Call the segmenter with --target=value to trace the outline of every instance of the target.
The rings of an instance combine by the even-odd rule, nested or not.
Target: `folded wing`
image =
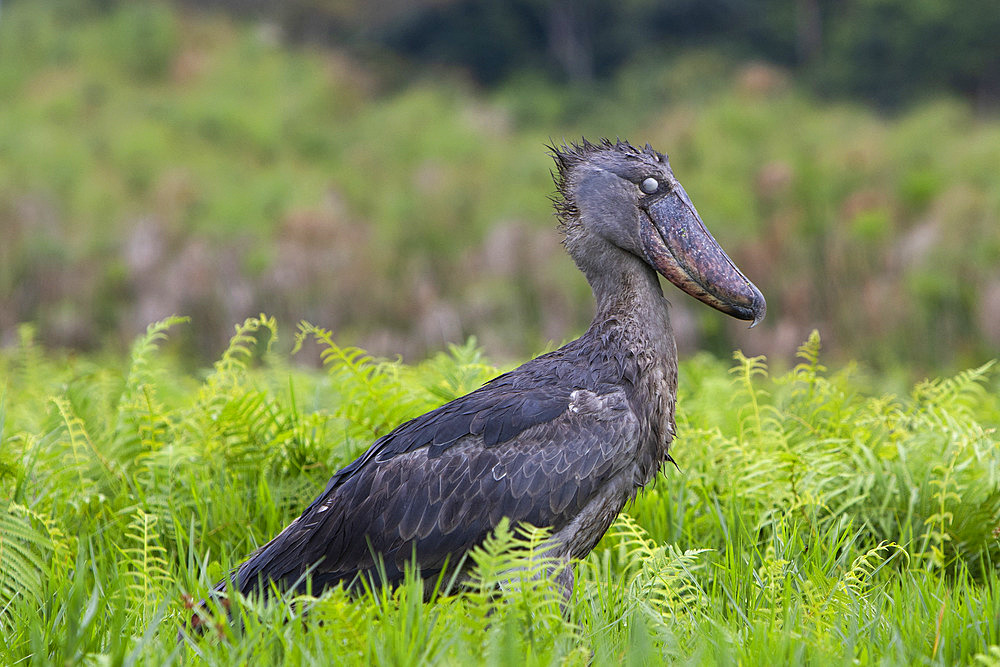
[[[256,587],[260,580],[273,580],[284,588],[303,581],[308,570],[315,590],[339,582],[350,584],[362,576],[378,577],[374,553],[381,557],[385,575],[392,584],[402,578],[405,563],[414,556],[423,576],[434,576],[448,562],[455,563],[469,550],[482,542],[503,518],[558,530],[576,516],[630,460],[637,441],[638,423],[621,389],[599,394],[584,390],[562,393],[518,390],[492,384],[406,423],[377,441],[364,455],[334,475],[324,492],[301,516],[239,568],[237,581],[244,593]]]

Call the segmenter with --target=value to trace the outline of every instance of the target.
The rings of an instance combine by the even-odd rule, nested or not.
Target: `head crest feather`
[[[665,162],[665,156],[654,149],[648,142],[642,150],[633,146],[626,140],[617,137],[614,141],[607,138],[601,138],[595,143],[581,136],[580,143],[563,141],[560,145],[553,142],[546,146],[556,165],[556,170],[552,175],[557,192],[551,197],[560,223],[560,228],[565,229],[567,222],[579,213],[569,193],[569,177],[575,167],[592,159],[595,155],[608,151],[613,151],[638,158],[651,158],[659,162]]]

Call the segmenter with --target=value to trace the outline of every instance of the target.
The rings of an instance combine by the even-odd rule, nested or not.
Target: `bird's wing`
[[[453,563],[469,549],[481,543],[503,517],[540,526],[562,527],[599,493],[603,485],[633,460],[640,424],[622,390],[618,389],[600,395],[583,389],[565,394],[509,391],[469,401],[458,400],[407,423],[377,442],[366,454],[334,476],[324,493],[293,523],[240,567],[238,579],[244,591],[253,588],[259,578],[292,583],[311,567],[314,585],[351,580],[359,574],[371,573],[375,565],[373,553],[380,554],[388,579],[400,577],[405,563],[416,553],[416,562],[425,576],[440,570],[448,559]]]
[[[470,435],[481,436],[484,447],[492,447],[503,443],[532,426],[550,421],[566,410],[572,389],[557,387],[533,387],[527,390],[519,389],[514,384],[514,374],[500,375],[479,389],[404,423],[375,442],[365,453],[332,476],[324,492],[314,503],[318,503],[333,489],[372,461],[382,462],[402,454],[423,448],[429,448],[428,455],[433,458],[452,446],[460,439]]]

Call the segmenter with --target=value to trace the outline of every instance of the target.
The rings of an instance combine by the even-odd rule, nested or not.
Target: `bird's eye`
[[[640,188],[644,193],[649,194],[655,193],[659,186],[658,182],[655,178],[649,177],[642,181]]]

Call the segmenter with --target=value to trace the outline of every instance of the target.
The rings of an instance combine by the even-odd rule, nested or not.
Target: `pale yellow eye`
[[[659,186],[658,181],[654,178],[650,177],[641,182],[640,188],[644,193],[649,194],[655,193]]]

